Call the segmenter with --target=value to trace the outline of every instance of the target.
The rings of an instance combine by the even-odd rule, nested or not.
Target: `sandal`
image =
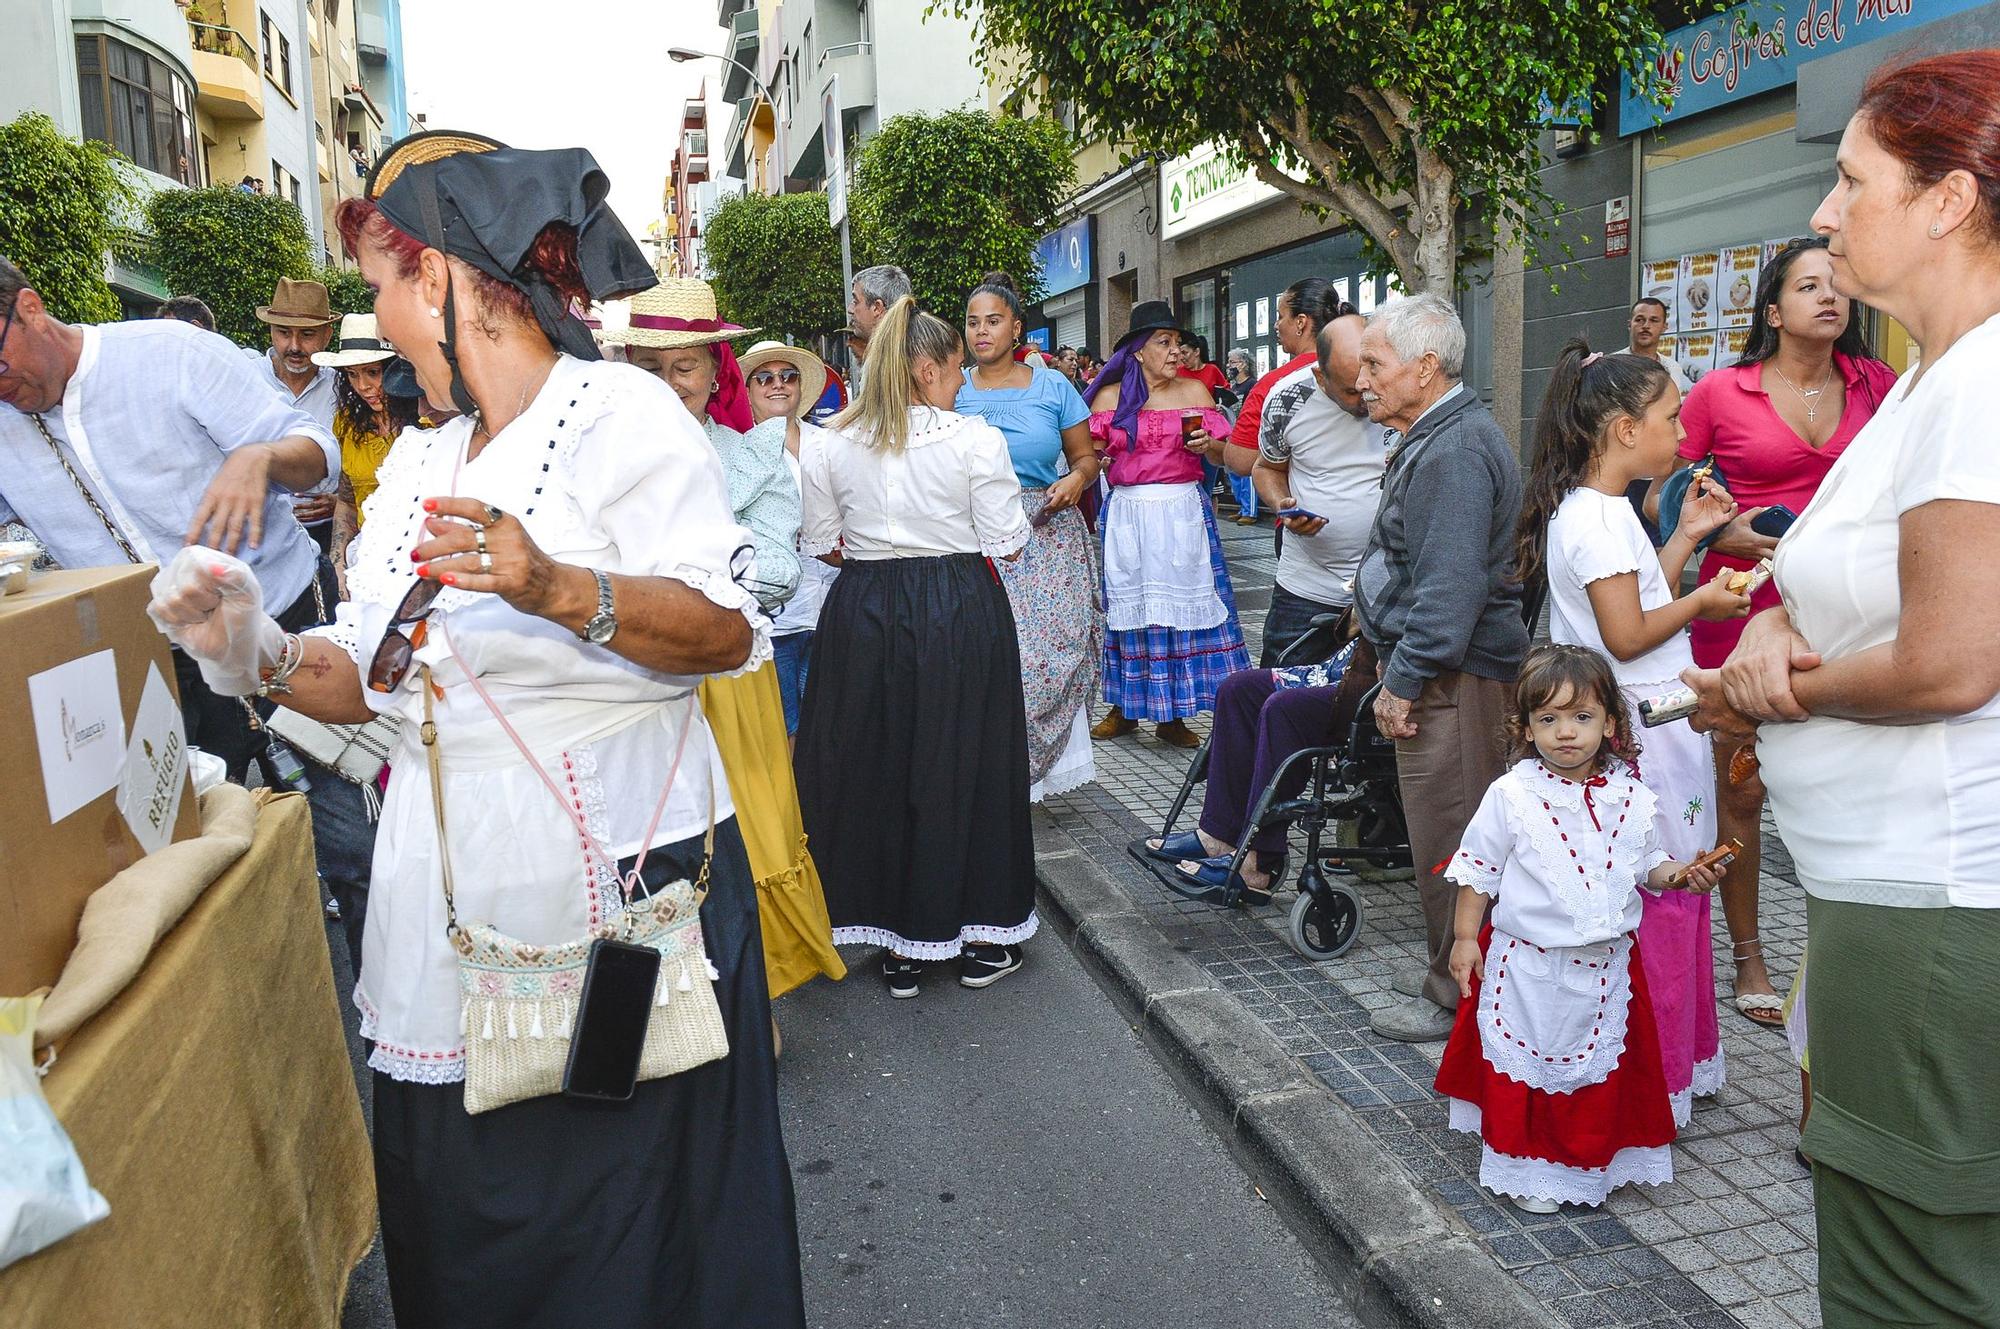
[[[1784,1000],[1775,993],[1748,993],[1736,992],[1732,998],[1735,1009],[1753,1024],[1765,1029],[1782,1029],[1784,1025],[1783,1009]],[[1760,937],[1753,937],[1732,946],[1732,961],[1738,966],[1751,959],[1763,959]],[[1747,948],[1751,948],[1748,954],[1744,953]]]
[[[1268,881],[1262,889],[1250,886],[1239,872],[1229,871],[1233,854],[1214,857],[1184,860],[1175,866],[1174,875],[1181,883],[1181,893],[1217,904],[1228,904],[1233,893],[1237,902],[1247,905],[1270,905],[1273,901],[1273,890],[1281,879],[1285,864],[1282,856],[1272,864]]]
[[[1187,831],[1161,837],[1153,837],[1142,841],[1144,851],[1149,857],[1172,864],[1177,864],[1185,860],[1206,858],[1207,854],[1198,831]]]

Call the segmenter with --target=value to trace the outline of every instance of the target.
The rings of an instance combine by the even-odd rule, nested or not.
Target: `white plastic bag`
[[[0,1269],[10,1265],[109,1215],[109,1204],[89,1184],[78,1155],[42,1093],[34,1066],[32,1043],[34,1023],[42,997],[0,999]]]
[[[148,613],[158,628],[197,662],[208,687],[224,696],[247,696],[257,692],[261,670],[277,663],[284,645],[284,632],[264,610],[261,586],[246,562],[203,546],[186,546],[153,578]]]

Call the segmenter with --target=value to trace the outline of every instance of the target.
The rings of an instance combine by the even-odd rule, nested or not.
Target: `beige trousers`
[[[1448,972],[1458,888],[1436,871],[1456,852],[1465,829],[1489,787],[1506,768],[1507,741],[1504,726],[1513,691],[1513,684],[1453,671],[1430,680],[1410,712],[1417,736],[1397,743],[1399,783],[1425,924],[1429,963],[1423,995],[1445,1010],[1456,1010],[1459,988]]]

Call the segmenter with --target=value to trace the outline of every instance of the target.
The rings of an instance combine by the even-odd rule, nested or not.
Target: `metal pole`
[[[849,222],[847,216],[843,215],[840,227],[840,238],[843,281],[842,296],[844,301],[851,296],[854,279],[852,261]]]

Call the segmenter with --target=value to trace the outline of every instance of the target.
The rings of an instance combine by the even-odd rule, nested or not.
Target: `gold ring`
[[[498,523],[505,515],[503,511],[496,506],[487,503],[483,508],[487,519],[485,525],[490,526]]]
[[[483,574],[491,573],[494,565],[491,555],[482,550],[479,554],[479,571]]]
[[[486,532],[484,527],[473,527],[476,551],[483,555],[487,552]]]

